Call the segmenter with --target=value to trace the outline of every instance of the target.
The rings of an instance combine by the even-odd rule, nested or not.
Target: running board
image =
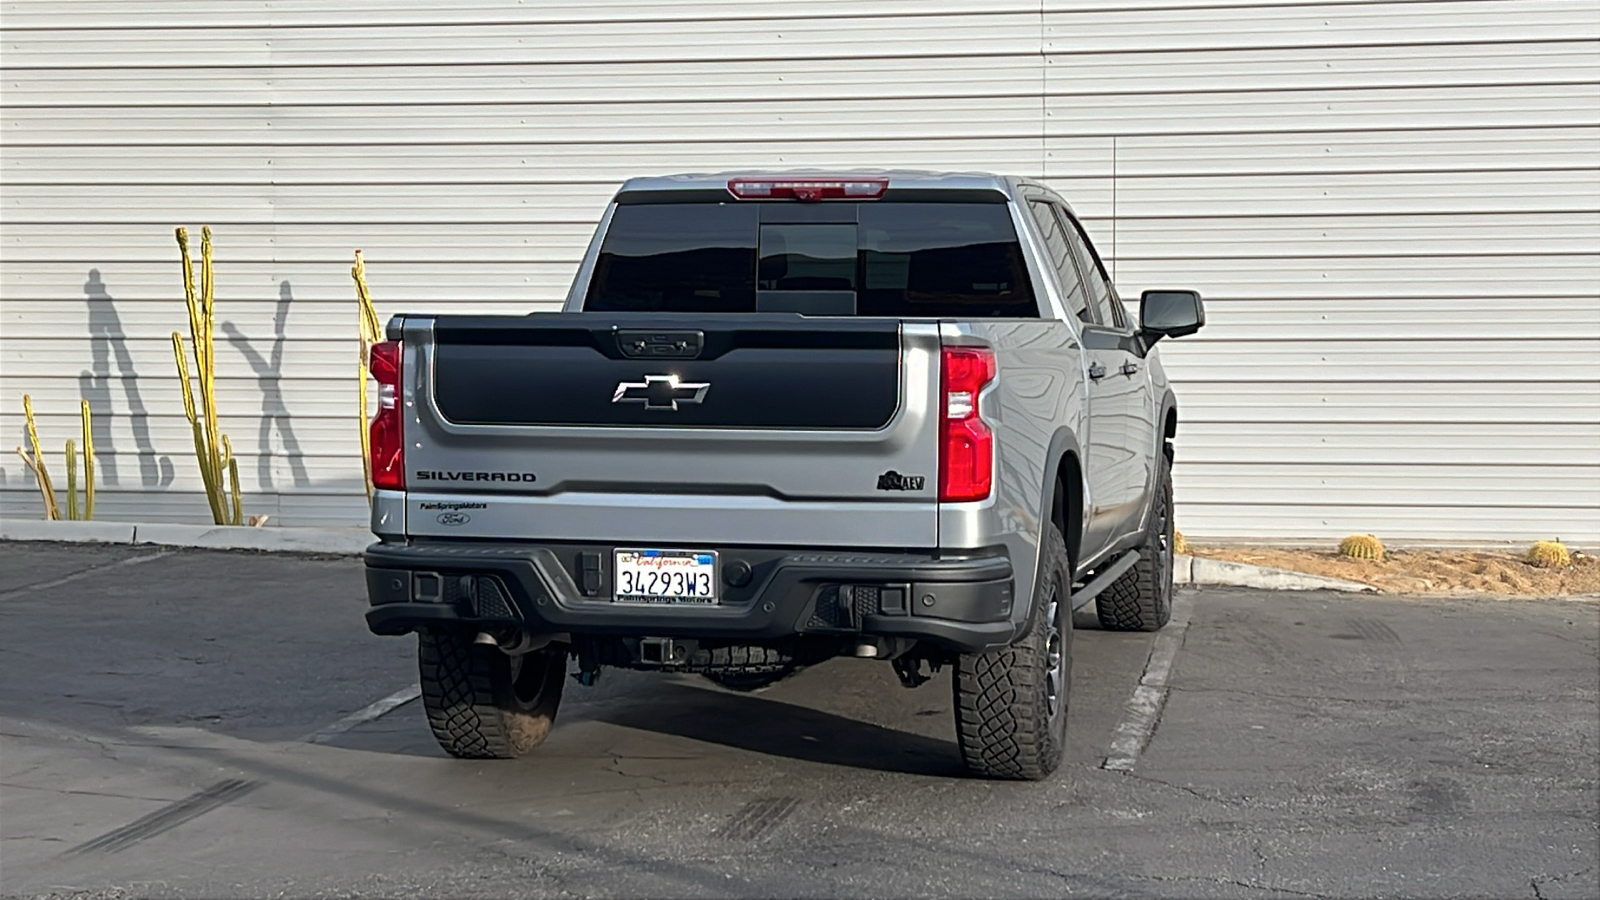
[[[1093,599],[1130,568],[1141,558],[1137,551],[1129,551],[1119,558],[1107,568],[1084,586],[1071,594],[1071,608],[1076,611]]]

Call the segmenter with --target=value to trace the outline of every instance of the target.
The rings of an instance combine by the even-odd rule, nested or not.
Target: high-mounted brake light
[[[740,199],[793,199],[803,201],[812,201],[832,199],[877,199],[887,190],[888,180],[883,178],[854,178],[850,179],[731,179],[727,186],[731,194]]]
[[[964,347],[943,347],[941,357],[941,400],[939,475],[939,499],[948,503],[987,499],[992,490],[994,445],[993,432],[980,416],[979,393],[996,378],[997,368],[994,352],[986,348]]]
[[[378,386],[378,408],[369,426],[369,447],[371,462],[371,476],[374,487],[387,490],[405,490],[403,422],[400,404],[403,364],[403,347],[400,342],[384,341],[373,345],[370,350],[369,369]]]

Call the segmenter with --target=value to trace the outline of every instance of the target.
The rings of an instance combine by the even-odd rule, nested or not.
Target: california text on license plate
[[[713,551],[665,550],[660,549],[615,550],[615,581],[614,600],[622,602],[698,604],[716,604],[717,554]]]

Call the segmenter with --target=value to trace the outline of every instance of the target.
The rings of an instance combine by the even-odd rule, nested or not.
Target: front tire
[[[1114,631],[1157,631],[1171,621],[1172,607],[1175,535],[1172,512],[1171,450],[1161,454],[1149,521],[1144,538],[1138,549],[1140,557],[1131,568],[1103,591],[1096,599],[1097,616],[1102,628]]]
[[[429,725],[441,747],[453,757],[473,759],[514,758],[526,755],[545,740],[553,724],[566,678],[566,653],[561,650],[542,650],[510,657],[495,646],[475,644],[471,632],[451,630],[426,630],[419,633],[419,670],[422,699]]]
[[[1047,524],[1040,554],[1040,566],[1035,585],[1030,623],[1025,638],[999,652],[959,655],[952,684],[959,747],[968,772],[981,777],[1020,780],[1043,780],[1058,768],[1065,748],[1068,701],[1070,691],[1072,622],[1070,597],[1071,569],[1064,539],[1056,527]]]

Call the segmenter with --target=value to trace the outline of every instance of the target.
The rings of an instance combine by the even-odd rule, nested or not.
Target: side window
[[[1048,203],[1041,201],[1029,201],[1028,206],[1043,235],[1045,244],[1065,296],[1066,307],[1082,322],[1093,324],[1097,321],[1091,308],[1089,298],[1072,258],[1066,234]]]
[[[1084,277],[1088,283],[1091,300],[1102,322],[1124,330],[1127,325],[1125,312],[1113,289],[1101,263],[1080,223],[1064,210],[1058,208],[1068,234],[1069,241],[1084,273]]]

